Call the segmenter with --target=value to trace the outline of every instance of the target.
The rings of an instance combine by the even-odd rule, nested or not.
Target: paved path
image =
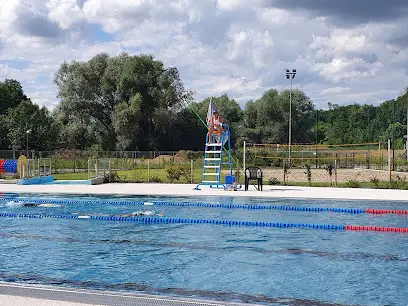
[[[74,194],[103,194],[128,195],[165,196],[225,196],[287,198],[309,198],[332,199],[360,199],[381,200],[408,201],[408,190],[362,189],[348,188],[308,187],[276,186],[265,186],[262,192],[257,191],[252,185],[247,193],[243,189],[236,191],[225,191],[221,189],[212,189],[207,186],[202,186],[200,190],[192,190],[197,185],[185,184],[168,184],[142,183],[138,184],[126,183],[111,183],[113,184],[91,185],[18,185],[0,184],[0,193],[14,192],[23,193],[40,193],[53,194],[57,193]]]

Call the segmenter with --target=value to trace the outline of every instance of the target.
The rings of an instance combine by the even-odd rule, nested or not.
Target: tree
[[[24,93],[21,85],[18,81],[11,79],[7,79],[3,82],[0,82],[0,149],[7,149],[10,144],[8,137],[8,130],[6,124],[6,115],[9,110],[18,106],[21,101],[26,101],[27,97]]]
[[[117,148],[120,150],[132,150],[137,149],[137,139],[140,135],[140,131],[139,124],[141,120],[141,95],[134,95],[131,99],[130,103],[124,102],[119,103],[115,106],[114,111],[112,115],[112,120],[113,124],[117,137]]]
[[[124,53],[117,57],[110,57],[106,54],[99,54],[87,62],[79,62],[63,63],[57,73],[55,78],[61,103],[62,112],[80,116],[87,120],[91,118],[99,122],[105,129],[103,134],[106,140],[103,144],[108,149],[116,149],[116,137],[125,130],[114,124],[112,120],[131,122],[135,121],[134,105],[135,97],[139,96],[137,109],[140,114],[137,121],[138,127],[133,130],[139,136],[132,140],[133,144],[121,138],[119,147],[130,147],[141,150],[161,148],[158,139],[164,129],[158,127],[168,124],[167,119],[172,117],[176,112],[181,110],[191,100],[191,92],[185,90],[175,67],[165,68],[162,62],[154,60],[153,56],[148,55],[132,56]],[[169,116],[163,116],[166,111]]]
[[[21,85],[18,81],[11,79],[7,79],[3,82],[0,82],[0,115],[6,114],[9,109],[15,107],[19,105],[21,101],[25,101],[29,99],[27,97],[24,93]]]
[[[6,119],[6,125],[8,129],[8,137],[11,144],[11,148],[15,150],[21,150],[26,148],[26,135],[27,130],[31,130],[29,137],[29,149],[34,150],[50,150],[55,148],[58,139],[59,131],[58,125],[45,107],[40,108],[37,104],[33,104],[29,99],[21,102],[18,106],[9,110]]]
[[[251,101],[246,105],[244,117],[244,125],[242,129],[242,138],[248,141],[258,143],[288,143],[289,115],[289,91],[283,91],[279,93],[276,89],[272,89],[265,92],[262,97],[254,102]],[[292,142],[310,142],[313,136],[312,129],[314,121],[313,113],[314,107],[309,98],[302,92],[298,90],[292,90]]]

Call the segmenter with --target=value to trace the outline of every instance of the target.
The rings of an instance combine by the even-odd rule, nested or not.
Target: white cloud
[[[47,2],[47,6],[49,10],[48,14],[48,18],[52,21],[56,22],[62,29],[68,29],[74,24],[80,22],[85,18],[82,11],[75,0],[51,0]]]
[[[119,1],[115,0],[89,0],[84,3],[83,11],[86,18],[89,22],[101,24],[104,30],[110,33],[113,33],[122,30],[128,30],[132,25],[135,26],[149,17],[149,6],[153,5],[152,1],[144,0],[123,0]]]
[[[5,37],[9,32],[10,28],[13,23],[17,18],[17,9],[20,5],[20,1],[18,0],[0,0],[0,38]]]
[[[327,88],[321,91],[321,95],[329,95],[338,94],[350,91],[350,88],[348,87],[330,87],[332,88]]]
[[[396,96],[406,85],[404,79],[408,62],[408,35],[403,31],[408,25],[408,21],[403,20],[372,22],[343,28],[337,24],[331,23],[333,18],[324,16],[314,17],[301,11],[288,11],[284,6],[264,8],[259,0],[250,3],[242,0],[210,0],[206,1],[174,0],[165,1],[151,0],[47,0],[0,0],[0,60],[0,78],[16,77],[39,104],[52,106],[57,103],[55,86],[52,82],[53,75],[63,60],[87,60],[98,53],[106,52],[114,56],[125,50],[133,54],[152,53],[167,66],[177,66],[186,87],[195,91],[198,100],[210,95],[227,93],[243,105],[249,99],[260,97],[263,92],[272,87],[280,89],[289,87],[284,77],[284,68],[295,68],[299,71],[294,82],[295,87],[303,90],[319,106],[326,106],[328,96],[335,103],[363,102],[370,101],[378,103]],[[101,33],[91,34],[96,24],[112,36],[90,38]],[[16,59],[28,61],[29,65],[20,69],[10,68]],[[24,11],[26,18],[21,17]]]

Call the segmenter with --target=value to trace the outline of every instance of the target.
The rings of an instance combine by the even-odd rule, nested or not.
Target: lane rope
[[[336,225],[330,224],[316,224],[294,223],[268,222],[250,221],[228,220],[202,219],[169,218],[145,217],[132,217],[110,216],[77,215],[64,215],[42,214],[6,213],[0,213],[0,217],[11,218],[38,219],[50,218],[59,219],[78,219],[110,221],[123,222],[133,222],[145,224],[202,224],[223,225],[234,226],[257,227],[290,228],[304,228],[330,230],[364,231],[389,232],[408,233],[408,228],[387,227],[371,226]]]
[[[408,210],[392,210],[370,209],[350,208],[318,207],[303,207],[299,206],[273,205],[262,205],[240,204],[226,204],[204,203],[178,202],[156,201],[149,202],[147,201],[119,201],[97,200],[76,200],[56,198],[55,199],[45,198],[46,199],[38,198],[10,197],[0,198],[0,201],[16,201],[34,203],[40,204],[43,203],[68,204],[91,204],[114,205],[149,205],[162,206],[185,207],[202,207],[217,208],[236,209],[259,210],[283,210],[292,211],[315,212],[329,212],[355,214],[389,214],[408,215]]]

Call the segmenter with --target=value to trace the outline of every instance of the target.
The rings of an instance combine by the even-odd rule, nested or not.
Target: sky
[[[282,90],[290,88],[290,83],[285,77],[285,69],[297,69],[297,74],[293,82],[293,87],[304,91],[312,100],[318,108],[327,108],[328,102],[344,105],[352,103],[367,103],[377,105],[383,101],[395,98],[408,86],[408,17],[408,1],[404,0],[306,0],[97,0],[0,0],[0,79],[13,78],[21,82],[26,93],[34,102],[52,109],[58,104],[57,88],[53,82],[54,75],[63,61],[81,60],[86,61],[102,51],[114,57],[124,51],[132,55],[151,54],[168,67],[177,67],[186,88],[195,92],[195,99],[199,101],[209,96],[218,96],[224,93],[233,98],[243,107],[247,101],[259,99],[265,91],[271,88]]]

